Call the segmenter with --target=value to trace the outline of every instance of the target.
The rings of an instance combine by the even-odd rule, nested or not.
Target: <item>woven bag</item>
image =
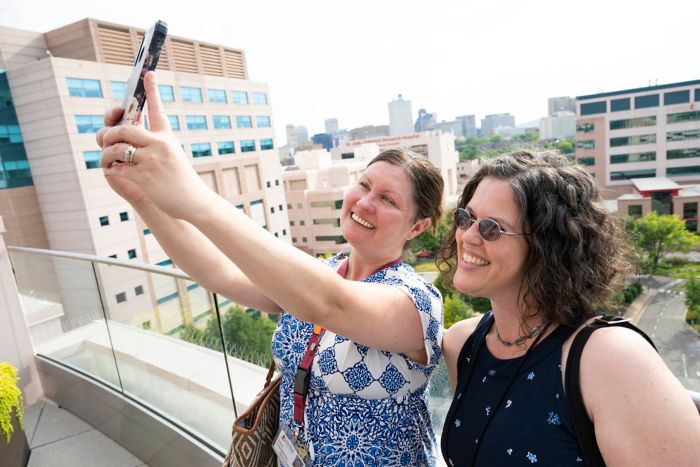
[[[270,366],[264,387],[250,406],[234,422],[232,428],[232,443],[224,462],[223,467],[277,467],[277,457],[273,449],[273,443],[279,427],[280,403],[280,395],[279,390],[281,378],[279,376],[272,381],[275,367],[274,360]]]

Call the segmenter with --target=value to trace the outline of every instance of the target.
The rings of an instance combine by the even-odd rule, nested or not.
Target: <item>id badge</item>
[[[310,454],[306,448],[300,443],[288,425],[281,425],[273,445],[273,449],[277,455],[280,467],[310,467],[312,463]]]

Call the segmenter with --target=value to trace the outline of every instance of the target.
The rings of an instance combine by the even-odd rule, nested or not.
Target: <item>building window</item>
[[[101,98],[103,97],[99,80],[72,78],[66,78],[69,92],[69,95],[73,97],[80,97]]]
[[[658,107],[659,105],[659,94],[653,94],[651,95],[641,96],[637,96],[634,98],[635,102],[635,109]]]
[[[586,157],[584,158],[578,158],[577,161],[580,165],[587,166],[594,166],[595,164],[595,158],[593,157]]]
[[[635,170],[621,171],[611,172],[611,181],[615,181],[626,180],[636,178],[648,178],[656,176],[656,169],[645,169],[643,170]]]
[[[683,203],[683,217],[686,223],[686,229],[695,233],[698,229],[698,202],[691,202],[689,203]]]
[[[173,264],[171,259],[167,259],[158,263],[157,264],[158,266],[162,266],[163,267],[168,266]]]
[[[295,221],[291,220],[289,221],[290,225],[291,226],[295,226]]]
[[[610,147],[617,147],[631,145],[651,144],[656,143],[656,134],[649,134],[645,135],[638,135],[621,137],[611,138],[610,141]]]
[[[285,237],[287,234],[287,233],[286,229],[284,229],[283,228],[282,233]]]
[[[210,103],[227,103],[226,95],[226,91],[223,89],[208,89],[207,91]]]
[[[666,156],[667,159],[682,159],[687,158],[700,157],[700,148],[684,148],[686,149],[668,150]]]
[[[642,162],[656,161],[656,151],[651,151],[647,152],[624,154],[610,155],[610,164]]]
[[[248,99],[247,94],[245,91],[241,91],[233,90],[232,93],[232,102],[235,104],[242,104],[247,105],[248,103]]]
[[[271,214],[274,214],[275,212],[275,208],[273,205],[271,208],[270,206],[270,210]]]
[[[641,217],[642,215],[642,206],[640,205],[629,205],[627,214],[630,216],[637,217]]]
[[[217,145],[217,150],[219,155],[230,154],[234,154],[235,152],[234,142],[232,141],[226,141],[222,142],[218,142]]]
[[[346,159],[353,159],[354,157],[354,152],[350,152],[348,153],[342,153],[341,155],[341,159],[345,160]]]
[[[580,112],[582,116],[587,115],[605,113],[607,112],[607,105],[606,101],[597,101],[599,102],[582,103],[580,107]]]
[[[0,143],[23,143],[23,139],[21,133],[19,125],[0,125]]]
[[[676,176],[695,175],[700,174],[700,166],[688,166],[686,167],[671,167],[667,168],[666,172],[667,176]]]
[[[299,223],[300,226],[305,226],[305,222],[304,220],[300,220]]]
[[[203,102],[201,89],[196,87],[184,87],[183,85],[180,89],[182,100],[185,102],[190,102],[199,103]]]
[[[292,237],[292,241],[293,243],[297,243],[297,239],[296,237]]]
[[[579,149],[584,149],[588,150],[596,148],[595,147],[595,145],[594,140],[585,140],[581,141],[576,141],[576,148]]]
[[[212,117],[213,121],[214,128],[217,129],[231,129],[231,121],[229,116],[226,116],[216,115]]]
[[[615,99],[611,100],[611,111],[613,112],[630,110],[631,103],[630,102],[630,98],[623,98],[621,99]]]
[[[275,237],[279,237],[279,233],[275,232],[274,235]]]
[[[278,179],[275,180],[275,185],[278,186],[280,185],[280,180]]]
[[[169,85],[159,85],[158,88],[160,97],[163,102],[171,102],[175,101],[173,87]]]
[[[267,188],[271,188],[271,183],[270,181],[266,181],[266,186]]]
[[[586,133],[593,132],[594,130],[594,123],[583,123],[581,124],[577,124],[576,127],[576,132],[581,132]],[[350,158],[354,157],[354,153],[350,153],[351,157]]]
[[[256,126],[259,128],[269,128],[271,127],[270,118],[269,116],[256,116]]]
[[[126,301],[126,293],[124,292],[122,292],[115,295],[116,301],[117,303],[121,303]]]
[[[144,229],[143,232],[143,236],[148,235],[152,233],[150,229]]]
[[[260,142],[260,149],[263,150],[269,150],[274,148],[273,141],[272,139],[261,139]]]
[[[251,152],[256,150],[255,147],[255,141],[253,140],[241,140],[240,143],[241,152]]]
[[[340,227],[340,219],[336,218],[320,218],[318,219],[313,219],[313,224],[316,225],[332,225],[336,227]]]
[[[78,133],[97,133],[97,131],[103,127],[103,117],[99,115],[76,115],[75,117],[77,128]]]
[[[690,102],[690,90],[684,90],[682,91],[677,91],[664,93],[664,105],[670,105],[686,103]]]
[[[629,119],[617,120],[611,120],[609,126],[610,130],[622,129],[639,127],[654,126],[656,125],[656,116],[650,116],[646,117],[642,117]]]
[[[336,244],[342,244],[347,243],[343,236],[339,235],[340,236],[316,236],[315,239],[317,242],[326,241],[330,241],[335,243]]]
[[[172,131],[180,131],[181,127],[180,129],[179,118],[175,115],[168,115],[168,120]]]
[[[287,203],[287,208],[288,210],[292,209],[292,205],[289,203]]]
[[[113,254],[108,256],[110,257],[109,258],[117,259],[117,254]]]
[[[675,123],[691,121],[696,121],[700,120],[700,111],[693,111],[689,112],[685,112],[669,114],[667,116],[667,123],[672,124],[670,123]]]
[[[302,203],[297,203],[297,209],[302,209],[303,205],[302,207]]]
[[[199,157],[212,156],[211,144],[207,143],[196,143],[191,145],[193,157],[197,158]]]
[[[84,151],[83,155],[85,163],[87,169],[99,168],[100,166],[101,151]]]
[[[280,212],[283,211],[283,206],[281,203],[278,207],[278,208]]]
[[[99,218],[100,226],[105,226],[109,225],[109,220],[108,216],[103,216]]]
[[[236,121],[236,124],[237,128],[252,128],[252,120],[250,116],[237,116],[235,117]]]
[[[266,105],[268,104],[267,95],[266,93],[260,92],[254,92],[252,93],[253,97],[253,104],[260,105]]]
[[[110,81],[111,92],[112,98],[115,99],[122,100],[125,95],[127,84],[126,82],[116,81]]]
[[[307,241],[307,237],[302,237],[302,243],[307,243],[308,239]]]
[[[143,286],[141,285],[138,286],[134,288],[134,292],[136,296],[142,295],[144,292]]]
[[[119,214],[120,220],[121,222],[125,222],[129,220],[129,217],[128,212],[122,212]]]
[[[205,115],[192,115],[190,116],[185,116],[187,128],[190,130],[202,130],[207,129],[207,124]]]
[[[667,133],[667,141],[680,141],[696,139],[700,139],[700,129],[694,129],[692,130],[670,132]]]
[[[137,256],[136,251],[135,249],[131,249],[127,251],[128,255],[129,260],[130,259],[135,259]]]

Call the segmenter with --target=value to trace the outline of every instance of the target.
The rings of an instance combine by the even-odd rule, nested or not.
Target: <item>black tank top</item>
[[[562,381],[561,356],[563,342],[572,334],[576,327],[561,325],[531,350],[498,408],[493,407],[501,398],[516,368],[524,357],[502,360],[495,358],[484,343],[479,355],[468,384],[464,389],[464,380],[467,376],[463,360],[468,359],[473,353],[475,331],[467,340],[460,354],[458,365],[458,390],[463,389],[461,393],[455,394],[442,432],[442,444],[443,456],[448,466],[459,467],[468,466],[475,450],[479,446],[474,466],[583,466],[583,461],[575,436],[570,413],[565,398]],[[483,429],[493,412],[493,418],[480,440]],[[490,326],[493,321],[492,316],[486,316],[484,325]]]

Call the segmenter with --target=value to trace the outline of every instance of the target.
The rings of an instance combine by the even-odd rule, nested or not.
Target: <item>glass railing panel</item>
[[[98,291],[98,285],[92,263],[70,259],[17,252],[11,252],[11,258],[27,324],[37,354],[42,355],[78,370],[117,389],[121,387],[104,315],[102,298]]]

